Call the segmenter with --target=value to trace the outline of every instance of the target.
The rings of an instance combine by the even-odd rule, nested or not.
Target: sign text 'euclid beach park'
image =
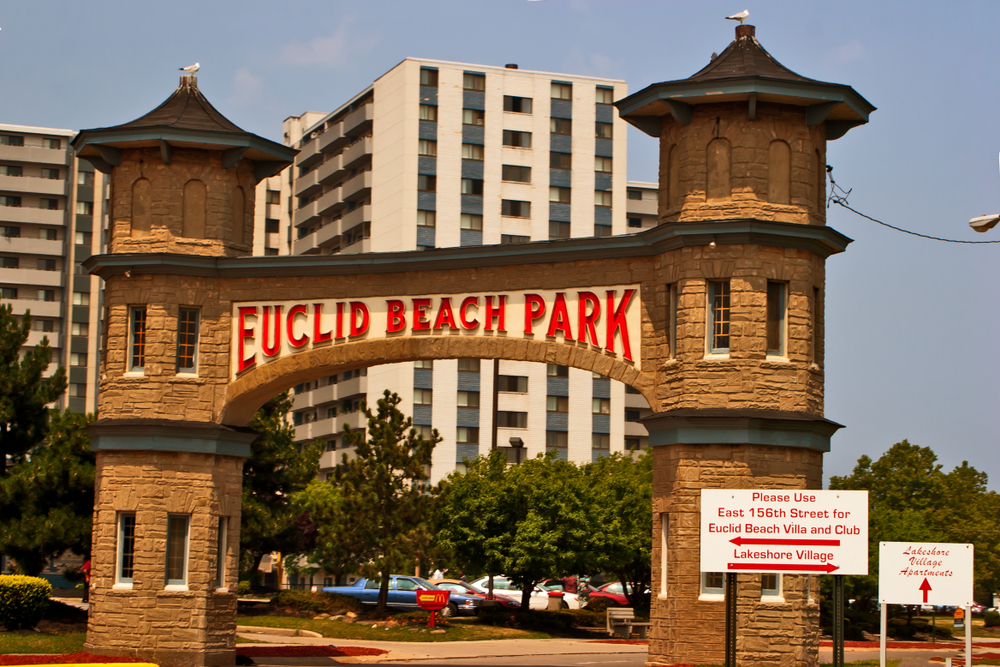
[[[640,297],[638,285],[553,291],[536,290],[499,293],[434,295],[401,297],[233,303],[233,324],[232,368],[234,377],[257,366],[297,352],[355,341],[402,336],[485,336],[551,340],[568,344],[588,347],[640,367]]]
[[[864,575],[868,573],[868,491],[845,491],[741,489],[701,489],[701,572],[753,572],[803,574],[837,574]]]

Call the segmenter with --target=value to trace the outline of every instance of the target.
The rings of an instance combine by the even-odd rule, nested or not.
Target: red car
[[[471,586],[466,582],[456,579],[432,579],[431,582],[442,589],[470,597],[475,597],[486,600],[487,596]],[[496,594],[495,598],[503,607],[520,608],[520,603],[515,600]]]
[[[621,606],[630,606],[630,603],[625,595],[621,594],[621,587],[619,583],[617,592],[603,590],[612,584],[596,588],[588,584],[582,585],[578,584],[578,594],[582,597],[586,597],[588,601],[599,598],[607,598],[609,601]],[[547,587],[553,590],[564,590],[564,585],[562,581],[557,579],[549,579],[541,582]]]

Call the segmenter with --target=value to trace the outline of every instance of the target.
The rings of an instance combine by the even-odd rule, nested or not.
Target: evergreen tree
[[[26,453],[45,439],[48,426],[48,405],[58,399],[67,387],[65,368],[60,367],[48,378],[42,377],[52,360],[47,337],[21,357],[21,350],[28,338],[31,328],[31,312],[26,312],[19,323],[12,313],[12,305],[0,305],[0,476],[6,475],[9,466],[23,460]]]
[[[254,576],[264,555],[273,552],[302,551],[303,533],[289,497],[304,489],[317,474],[319,458],[322,452],[322,441],[317,441],[300,447],[295,444],[295,428],[284,419],[293,404],[287,391],[264,404],[255,415],[250,427],[261,434],[252,445],[252,453],[244,465],[240,538],[241,566],[244,576]]]
[[[434,491],[427,486],[433,448],[441,440],[435,429],[429,439],[423,438],[399,409],[400,397],[386,390],[374,413],[366,405],[367,432],[345,427],[345,439],[355,447],[356,456],[350,459],[345,455],[336,469],[333,482],[338,486],[338,492],[329,494],[340,504],[335,515],[340,517],[338,523],[320,528],[329,537],[319,540],[319,556],[328,560],[348,554],[365,576],[380,577],[381,583],[376,610],[379,615],[385,613],[390,575],[430,541],[427,535],[434,506]],[[336,547],[339,553],[323,555],[322,545],[330,539],[343,541]]]
[[[94,454],[90,451],[90,441],[83,429],[96,418],[92,415],[54,410],[50,414],[49,436],[46,442],[32,449],[24,460],[13,466],[0,482],[0,551],[12,558],[19,573],[33,576],[41,573],[48,559],[67,551],[86,557],[90,557],[95,476]]]

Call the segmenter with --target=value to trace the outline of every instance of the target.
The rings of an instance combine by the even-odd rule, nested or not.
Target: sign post
[[[416,594],[416,599],[418,606],[422,609],[430,611],[430,615],[428,627],[436,627],[436,612],[443,609],[448,605],[450,598],[450,591],[444,590],[418,590]]]
[[[879,553],[879,595],[881,610],[880,664],[885,667],[886,658],[887,604],[947,606],[963,607],[966,620],[965,631],[966,665],[971,665],[971,606],[973,602],[973,579],[974,545],[967,544],[897,542],[881,542]]]
[[[700,572],[726,572],[726,667],[734,667],[736,663],[736,572],[751,572],[787,574],[834,574],[834,667],[842,667],[844,658],[843,643],[844,592],[842,575],[866,575],[868,571],[868,491],[771,490],[755,489],[701,489]]]

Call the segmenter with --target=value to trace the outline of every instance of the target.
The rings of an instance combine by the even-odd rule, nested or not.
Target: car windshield
[[[554,589],[548,586],[538,583],[540,584],[536,584],[536,588],[544,592],[547,592]]]
[[[419,584],[421,588],[429,590],[442,590],[437,586],[426,580],[418,577],[412,577],[411,579]]]

